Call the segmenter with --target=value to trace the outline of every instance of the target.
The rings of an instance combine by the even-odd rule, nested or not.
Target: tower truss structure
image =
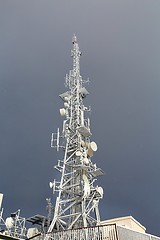
[[[82,79],[80,72],[80,57],[81,55],[75,34],[72,40],[72,46],[71,55],[73,59],[73,68],[65,78],[65,84],[68,89],[67,91],[59,95],[63,101],[64,107],[60,109],[60,115],[64,117],[62,131],[58,129],[56,134],[52,133],[51,147],[55,147],[58,151],[62,149],[63,153],[63,159],[58,161],[57,165],[55,167],[60,173],[60,182],[54,180],[50,182],[50,186],[53,190],[54,193],[57,192],[57,196],[55,206],[53,218],[47,232],[58,231],[68,229],[78,228],[82,227],[95,226],[100,224],[100,217],[98,205],[99,205],[99,201],[103,196],[103,191],[102,187],[94,186],[98,176],[103,175],[103,171],[94,164],[91,159],[95,151],[97,151],[97,147],[96,143],[90,140],[91,136],[90,125],[90,119],[86,117],[87,113],[91,110],[89,107],[84,106],[84,99],[89,94],[87,90],[84,86],[88,81]]]

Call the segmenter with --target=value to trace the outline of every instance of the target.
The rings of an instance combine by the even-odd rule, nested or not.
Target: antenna
[[[62,128],[62,132],[58,129],[57,134],[52,134],[51,146],[56,147],[58,151],[60,146],[63,152],[63,160],[59,160],[55,167],[60,173],[60,182],[54,181],[49,184],[55,194],[57,194],[53,219],[48,229],[48,233],[69,229],[93,226],[100,225],[100,217],[98,205],[100,200],[103,196],[103,188],[94,185],[97,177],[104,174],[102,170],[96,166],[96,164],[92,162],[92,157],[97,150],[97,144],[93,141],[89,140],[92,136],[90,128],[90,119],[86,116],[90,110],[90,108],[84,106],[83,102],[89,93],[83,85],[85,82],[80,74],[80,58],[81,54],[75,34],[72,39],[72,46],[71,55],[73,59],[73,68],[66,77],[66,83],[67,91],[59,95],[63,102],[63,106],[60,110],[60,114],[63,119]],[[63,144],[60,144],[60,137],[62,140]]]
[[[4,194],[0,193],[0,211],[1,209],[3,199],[3,195]]]

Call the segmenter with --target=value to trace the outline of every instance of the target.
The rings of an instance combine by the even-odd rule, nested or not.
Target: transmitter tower
[[[95,184],[96,178],[105,173],[93,163],[91,159],[95,151],[97,151],[97,146],[95,142],[90,140],[91,136],[90,123],[90,118],[85,116],[90,112],[90,107],[86,107],[83,102],[86,97],[89,93],[83,85],[89,81],[87,80],[83,80],[80,74],[80,57],[81,55],[75,34],[72,40],[72,46],[71,55],[73,59],[73,70],[70,70],[65,79],[65,86],[68,88],[67,91],[59,95],[63,101],[64,107],[60,109],[60,115],[64,118],[61,132],[58,127],[57,133],[52,133],[51,146],[57,149],[57,151],[63,150],[63,159],[58,161],[55,167],[60,173],[60,181],[53,180],[49,185],[53,189],[53,193],[57,193],[57,196],[54,211],[54,216],[48,229],[48,233],[55,231],[57,231],[100,225],[99,202],[102,197],[103,199],[103,189]]]

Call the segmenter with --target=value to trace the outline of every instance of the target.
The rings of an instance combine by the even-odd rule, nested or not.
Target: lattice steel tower
[[[53,219],[48,229],[49,232],[82,227],[95,226],[100,224],[100,217],[98,205],[100,200],[103,196],[103,188],[93,185],[96,180],[96,177],[102,175],[103,171],[94,164],[92,163],[91,158],[97,149],[96,143],[90,140],[91,135],[90,128],[90,119],[85,117],[90,110],[90,108],[84,106],[83,101],[89,93],[83,85],[88,81],[82,79],[80,72],[80,59],[81,53],[78,45],[76,36],[74,34],[72,41],[73,47],[71,51],[71,55],[73,59],[73,68],[66,77],[65,84],[68,89],[68,91],[60,95],[60,97],[64,103],[64,107],[60,109],[61,116],[65,118],[63,122],[62,132],[58,130],[56,134],[52,133],[51,146],[56,147],[58,152],[61,148],[63,152],[63,160],[59,160],[55,168],[60,172],[61,176],[60,183],[54,180],[50,183],[50,187],[53,188],[53,192],[58,192],[55,206]]]

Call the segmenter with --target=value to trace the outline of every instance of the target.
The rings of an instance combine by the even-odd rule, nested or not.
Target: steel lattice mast
[[[82,227],[95,226],[100,224],[100,218],[98,206],[100,200],[103,196],[103,189],[100,187],[94,185],[97,176],[102,175],[103,171],[94,164],[92,163],[91,158],[93,156],[93,152],[97,150],[96,142],[90,141],[91,134],[90,129],[90,119],[85,117],[90,110],[90,108],[84,106],[83,101],[85,97],[89,94],[85,87],[83,86],[87,81],[83,80],[80,74],[80,59],[81,53],[78,45],[76,36],[74,34],[72,41],[73,47],[71,53],[73,60],[73,68],[66,77],[66,86],[68,91],[60,95],[60,96],[64,103],[64,108],[60,109],[61,116],[64,117],[62,133],[58,130],[56,134],[52,134],[51,146],[56,147],[59,152],[60,147],[64,152],[64,156],[63,160],[59,160],[55,168],[60,172],[61,176],[60,182],[54,181],[50,183],[50,187],[53,188],[53,192],[59,192],[56,201],[53,219],[48,229],[49,232]]]

